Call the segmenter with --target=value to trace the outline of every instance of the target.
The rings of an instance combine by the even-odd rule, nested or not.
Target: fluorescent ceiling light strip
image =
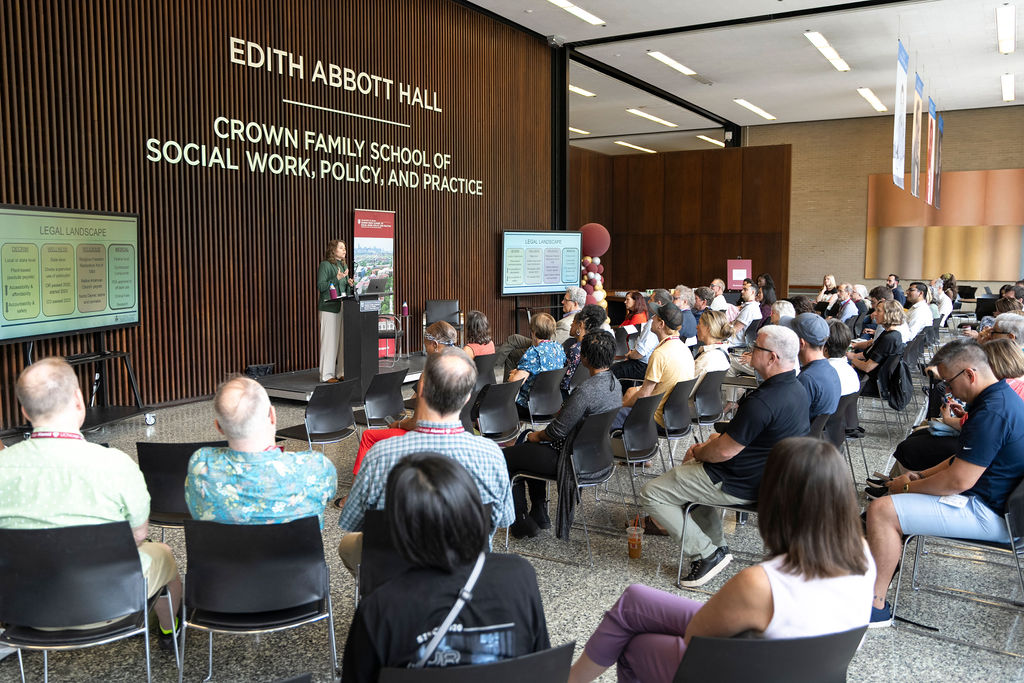
[[[744,99],[741,98],[732,100],[737,104],[744,107],[762,117],[769,120],[776,120],[777,117]]]
[[[576,133],[582,135],[587,135],[592,134],[588,131],[569,126],[568,130],[571,132]]]
[[[569,91],[582,96],[587,97],[595,97],[596,94],[587,90],[570,84],[568,87]]]
[[[998,49],[1001,54],[1009,54],[1015,51],[1016,18],[1015,17],[1015,5],[1006,4],[996,8],[996,16]]]
[[[592,25],[602,25],[606,23],[603,20],[582,8],[566,0],[549,0],[550,3],[572,14],[578,18]]]
[[[1010,73],[1002,75],[1001,80],[1003,101],[1010,102],[1015,100],[1015,83],[1014,74]]]
[[[628,108],[626,111],[632,114],[642,117],[651,121],[667,127],[678,127],[678,125],[645,112],[639,109],[633,108]]]
[[[650,51],[646,54],[652,58],[676,70],[685,75],[690,76],[695,75],[697,72],[680,63],[674,59],[659,51]]]
[[[886,112],[887,110],[886,106],[884,105],[870,88],[862,87],[857,89],[857,91],[877,112]]]
[[[720,147],[725,147],[725,142],[703,135],[697,135],[696,137],[707,142]]]
[[[814,32],[808,31],[803,34],[833,66],[838,71],[844,72],[852,70],[848,64],[828,42],[820,32]]]
[[[648,153],[656,153],[656,151],[651,149],[646,148],[623,141],[615,141],[614,145],[615,144],[640,151]]]

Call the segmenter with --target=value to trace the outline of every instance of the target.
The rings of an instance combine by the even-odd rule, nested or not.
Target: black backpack
[[[908,406],[912,398],[913,390],[912,378],[909,367],[903,358],[903,354],[894,354],[884,361],[878,372],[878,388],[880,397],[887,400],[889,406],[895,410],[902,410]]]

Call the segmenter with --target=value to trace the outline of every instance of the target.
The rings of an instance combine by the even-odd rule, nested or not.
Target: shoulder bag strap
[[[459,597],[429,643],[422,657],[410,668],[423,668],[434,652],[467,602],[472,600],[472,591],[481,573],[485,560],[485,553],[481,551],[466,583],[459,593]]]

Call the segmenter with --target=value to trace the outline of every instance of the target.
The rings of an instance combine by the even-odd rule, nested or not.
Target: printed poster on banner
[[[356,209],[354,215],[353,274],[357,293],[361,294],[366,291],[373,279],[386,277],[386,283],[382,291],[394,292],[394,212]],[[381,313],[394,314],[393,294],[382,299]]]
[[[936,107],[934,101],[929,96],[928,101],[929,118],[928,119],[928,152],[926,196],[926,203],[932,205],[934,201],[935,168],[936,156]]]
[[[907,88],[909,56],[902,43],[898,40],[898,52],[896,86],[896,91],[894,107],[894,125],[892,163],[892,175],[894,184],[900,188],[904,189],[905,161]]]
[[[915,197],[919,197],[921,137],[923,109],[923,97],[924,85],[919,75],[915,73],[914,114],[912,137],[911,160],[911,194]]]
[[[940,200],[941,190],[941,174],[942,158],[941,153],[942,149],[943,127],[943,116],[938,114],[937,119],[936,151],[935,155],[936,159],[934,176],[935,180],[934,199],[934,207],[937,209],[941,208]]]

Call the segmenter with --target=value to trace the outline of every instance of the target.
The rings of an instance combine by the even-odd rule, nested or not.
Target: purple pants
[[[633,584],[626,589],[612,608],[606,612],[601,622],[585,646],[585,653],[596,664],[607,667],[617,663],[617,675],[619,683],[671,683],[685,651],[683,637],[689,622],[704,603],[668,593],[640,584]]]

